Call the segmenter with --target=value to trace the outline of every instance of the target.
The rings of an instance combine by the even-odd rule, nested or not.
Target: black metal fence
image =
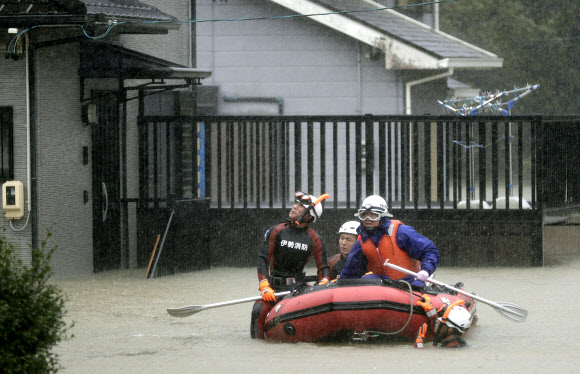
[[[368,116],[259,117],[145,117],[142,138],[144,160],[142,197],[166,198],[174,194],[178,198],[189,197],[182,191],[193,191],[192,197],[210,197],[213,207],[224,208],[286,207],[295,190],[304,190],[314,194],[329,193],[331,197],[327,203],[331,208],[356,207],[365,196],[375,193],[385,197],[391,209],[499,209],[537,209],[537,152],[540,117],[446,117]],[[181,143],[175,139],[185,122],[193,128],[190,148],[195,156],[186,163],[178,163]],[[175,186],[185,180],[191,181],[191,185]],[[199,136],[204,136],[205,142],[199,142]]]
[[[209,200],[210,212],[204,212],[205,225],[203,235],[208,238],[213,265],[234,266],[253,266],[260,237],[268,227],[286,215],[295,190],[304,190],[315,195],[327,193],[332,197],[325,202],[325,218],[315,224],[326,243],[334,243],[337,230],[367,195],[378,194],[384,197],[395,216],[433,240],[441,251],[443,265],[472,266],[508,265],[535,266],[542,264],[542,207],[568,206],[578,199],[580,192],[577,148],[580,131],[580,120],[575,117],[549,119],[538,116],[485,117],[417,116],[268,116],[140,117],[140,186],[139,207],[161,209],[173,207],[173,200],[203,198]]]

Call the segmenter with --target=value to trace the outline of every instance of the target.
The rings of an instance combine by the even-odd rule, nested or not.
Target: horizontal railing
[[[375,194],[383,195],[391,209],[480,209],[484,208],[537,209],[537,191],[536,154],[539,117],[446,117],[374,116],[363,116],[197,117],[194,122],[203,128],[205,143],[204,183],[206,192],[214,207],[286,207],[297,189],[317,195],[328,192],[331,197],[325,205],[337,208],[357,207],[365,196]]]

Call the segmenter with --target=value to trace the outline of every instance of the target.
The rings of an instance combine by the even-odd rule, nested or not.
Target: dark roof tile
[[[370,27],[383,32],[417,47],[431,54],[440,58],[489,58],[490,56],[473,48],[471,48],[460,42],[446,37],[431,29],[419,25],[402,17],[394,15],[387,11],[381,10],[377,11],[372,11],[349,13],[343,14],[344,16],[365,24]],[[377,8],[368,3],[358,0],[313,0],[319,4],[328,7],[336,11],[366,10]]]

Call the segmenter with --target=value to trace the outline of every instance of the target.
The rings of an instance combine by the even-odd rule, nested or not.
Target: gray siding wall
[[[43,239],[49,230],[53,235],[50,242],[59,246],[53,257],[53,271],[59,276],[67,276],[91,273],[93,269],[92,234],[92,209],[91,198],[85,205],[83,201],[83,190],[91,192],[92,187],[91,180],[92,171],[90,163],[83,166],[82,157],[82,146],[90,146],[90,127],[84,125],[81,120],[80,89],[78,74],[79,48],[77,43],[38,49],[36,62],[37,138],[37,169],[39,240]]]
[[[353,114],[362,113],[385,114],[402,114],[403,108],[401,79],[398,72],[388,71],[384,68],[384,56],[374,59],[367,59],[368,46],[359,46],[357,41],[306,18],[283,18],[285,19],[218,22],[202,22],[197,24],[197,67],[210,70],[214,73],[204,84],[219,86],[219,114],[278,114],[276,104],[225,103],[223,97],[275,97],[284,99],[284,114]],[[280,16],[293,14],[293,12],[264,0],[260,1],[241,0],[224,2],[209,0],[197,0],[197,20]]]
[[[14,179],[22,182],[24,186],[25,204],[28,190],[26,162],[26,67],[24,58],[18,61],[8,60],[0,57],[0,106],[13,106],[14,153]],[[29,246],[31,233],[30,222],[20,231],[14,231],[10,226],[10,222],[0,213],[0,224],[8,241],[14,245],[17,255],[26,264],[30,264],[30,250]],[[19,230],[24,226],[29,211],[25,208],[25,214],[23,219],[11,222],[15,228]],[[4,199],[2,195],[0,199]]]

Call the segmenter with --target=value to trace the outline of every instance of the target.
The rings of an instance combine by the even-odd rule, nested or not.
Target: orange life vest
[[[367,239],[365,242],[361,242],[362,250],[368,261],[367,271],[371,271],[375,274],[380,275],[385,275],[394,280],[402,279],[408,275],[401,272],[390,268],[383,265],[388,258],[390,263],[418,273],[421,269],[419,261],[410,257],[407,251],[400,248],[396,242],[396,236],[399,226],[403,224],[401,221],[391,220],[391,224],[388,229],[388,234],[382,236],[377,247],[371,239]]]

